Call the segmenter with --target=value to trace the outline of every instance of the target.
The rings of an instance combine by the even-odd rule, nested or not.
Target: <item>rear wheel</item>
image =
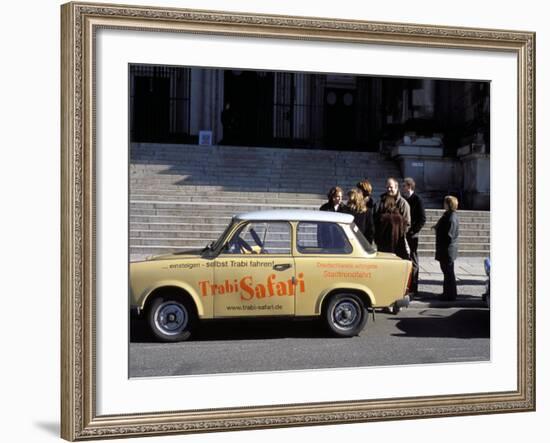
[[[191,332],[196,320],[196,316],[189,302],[175,298],[169,298],[160,296],[155,298],[150,306],[148,318],[150,328],[155,337],[163,341],[173,342],[186,340],[191,336]]]
[[[342,293],[332,296],[326,307],[324,315],[326,324],[330,331],[336,336],[347,337],[358,335],[364,327],[367,321],[368,313],[363,301],[355,294]]]

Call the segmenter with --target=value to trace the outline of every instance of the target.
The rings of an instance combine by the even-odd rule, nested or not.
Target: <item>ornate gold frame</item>
[[[358,422],[409,418],[452,416],[535,410],[535,33],[508,31],[281,16],[97,4],[71,3],[62,6],[62,129],[62,216],[61,391],[61,436],[68,440],[199,432]],[[505,392],[308,404],[204,410],[109,416],[97,416],[95,409],[95,339],[94,334],[95,264],[94,77],[94,33],[99,28],[198,33],[278,38],[420,46],[432,48],[457,48],[513,52],[518,59],[518,362],[517,391]]]

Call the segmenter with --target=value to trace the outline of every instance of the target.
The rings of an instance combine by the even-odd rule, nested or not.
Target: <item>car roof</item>
[[[304,210],[269,210],[265,211],[257,211],[239,214],[233,217],[238,220],[249,221],[296,221],[319,222],[351,223],[354,219],[353,215],[349,214],[324,211]]]

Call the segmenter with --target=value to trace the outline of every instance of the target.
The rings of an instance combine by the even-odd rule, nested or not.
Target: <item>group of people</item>
[[[391,177],[386,180],[386,192],[381,195],[378,202],[374,201],[372,184],[366,179],[359,182],[354,189],[349,190],[347,194],[347,203],[343,202],[343,190],[337,186],[330,189],[327,202],[319,208],[323,211],[341,212],[353,214],[355,223],[369,242],[377,245],[378,251],[394,253],[400,257],[412,261],[413,269],[410,291],[412,297],[418,294],[419,263],[418,252],[419,234],[426,222],[425,208],[422,199],[415,191],[415,180],[409,177],[403,180],[400,192],[398,179]],[[456,300],[457,292],[454,265],[458,252],[458,236],[459,230],[457,213],[458,201],[455,196],[445,196],[444,201],[445,212],[434,226],[436,241],[435,259],[439,261],[444,277],[442,300]]]

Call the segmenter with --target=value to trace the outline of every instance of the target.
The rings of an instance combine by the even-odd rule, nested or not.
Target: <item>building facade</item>
[[[467,208],[489,210],[490,86],[489,82],[384,77],[276,71],[262,71],[133,65],[130,69],[130,137],[132,142],[224,145],[379,152],[392,158],[399,163],[403,176],[412,176],[423,190],[457,195]]]

